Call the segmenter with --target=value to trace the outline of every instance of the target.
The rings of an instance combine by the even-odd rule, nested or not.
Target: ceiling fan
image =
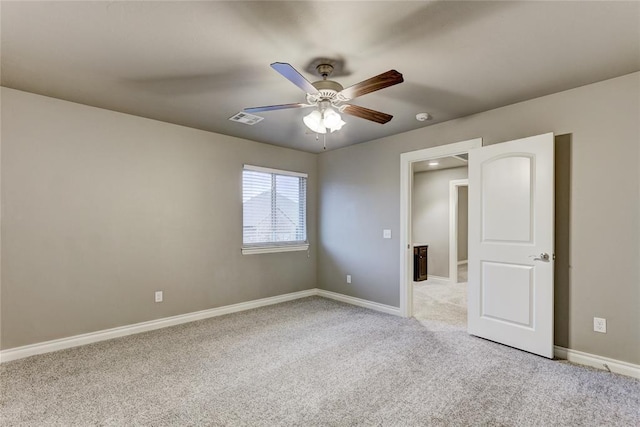
[[[314,111],[303,118],[304,123],[314,132],[324,134],[328,131],[332,132],[339,130],[345,123],[337,112],[347,114],[382,124],[386,123],[392,119],[391,115],[356,105],[345,103],[355,98],[400,83],[404,81],[402,74],[395,70],[391,70],[346,88],[337,82],[328,79],[334,69],[333,65],[326,62],[315,67],[322,80],[311,83],[292,66],[287,63],[274,62],[271,67],[306,93],[306,103],[294,103],[247,108],[243,111],[251,113],[286,109],[316,107]]]

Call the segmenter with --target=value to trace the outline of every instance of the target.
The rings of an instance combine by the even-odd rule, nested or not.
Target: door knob
[[[543,261],[548,262],[550,259],[550,255],[547,253],[542,253],[539,255],[532,255],[530,256],[534,258],[534,261]]]

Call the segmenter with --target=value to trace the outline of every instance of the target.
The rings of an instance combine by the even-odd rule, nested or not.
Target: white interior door
[[[469,152],[469,234],[468,333],[546,357],[553,358],[553,313],[554,173],[554,138],[552,133],[541,135],[475,149]]]

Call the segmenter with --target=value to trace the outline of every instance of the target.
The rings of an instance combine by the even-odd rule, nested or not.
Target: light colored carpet
[[[468,264],[466,263],[458,265],[458,279],[457,281],[462,283],[468,281]]]
[[[413,315],[417,319],[431,330],[454,330],[462,331],[466,330],[467,320],[467,283],[449,284],[432,283],[431,281],[414,282],[413,295]]]
[[[433,331],[415,319],[405,319],[314,297],[6,363],[0,366],[2,426],[177,425],[279,426],[428,425],[538,426],[561,425],[571,426],[640,425],[640,381],[604,372],[546,359],[472,337],[461,331]]]

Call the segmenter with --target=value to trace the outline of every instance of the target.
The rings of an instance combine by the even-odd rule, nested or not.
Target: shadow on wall
[[[555,261],[554,280],[555,287],[554,296],[555,301],[554,306],[554,343],[559,346],[571,348],[569,340],[570,286],[570,236],[571,166],[572,134],[555,135],[555,253],[556,257]]]

